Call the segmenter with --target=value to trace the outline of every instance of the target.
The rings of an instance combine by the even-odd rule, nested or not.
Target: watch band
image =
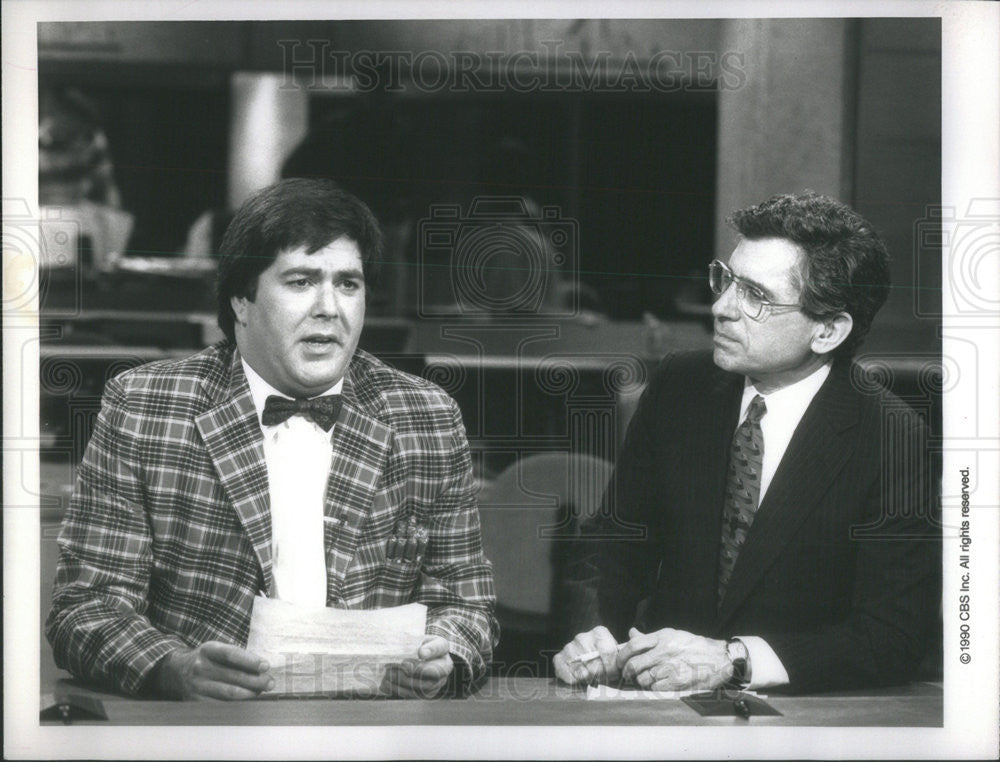
[[[726,642],[726,651],[732,665],[733,672],[731,678],[726,682],[726,687],[742,690],[749,686],[751,679],[751,670],[749,652],[745,643],[737,638],[732,638]]]

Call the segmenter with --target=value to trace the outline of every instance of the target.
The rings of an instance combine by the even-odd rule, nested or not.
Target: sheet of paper
[[[697,693],[704,693],[704,689],[677,691],[655,691],[636,689],[619,689],[606,685],[588,686],[586,700],[678,700]],[[752,691],[743,691],[743,693],[761,698],[767,698]]]
[[[373,696],[385,693],[382,684],[388,667],[414,657],[423,639],[426,621],[426,606],[419,604],[373,610],[355,610],[301,607],[282,601],[258,596],[254,603],[247,649],[268,660],[276,687],[266,695],[322,693]]]

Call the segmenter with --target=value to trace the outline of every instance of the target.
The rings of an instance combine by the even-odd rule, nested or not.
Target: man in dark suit
[[[236,214],[223,242],[218,277],[219,323],[227,339],[191,357],[146,365],[108,381],[98,423],[83,459],[59,540],[60,557],[47,634],[58,664],[80,676],[124,691],[180,697],[250,698],[271,687],[268,665],[245,649],[254,597],[259,593],[305,606],[368,609],[418,602],[428,605],[426,637],[415,657],[390,672],[392,689],[401,696],[431,696],[485,676],[498,635],[491,567],[483,554],[468,444],[458,407],[439,387],[391,368],[357,348],[364,320],[366,293],[382,251],[378,223],[365,205],[328,181],[293,179],[260,191]]]
[[[939,537],[924,426],[914,412],[889,393],[865,391],[852,375],[851,358],[889,292],[888,254],[867,221],[834,199],[806,194],[776,197],[735,214],[731,220],[741,239],[728,261],[710,264],[714,325],[713,352],[669,356],[654,374],[634,416],[596,530],[603,537],[594,562],[599,616],[554,658],[557,676],[570,683],[625,679],[655,690],[778,687],[800,692],[907,681],[920,663],[939,604]]]

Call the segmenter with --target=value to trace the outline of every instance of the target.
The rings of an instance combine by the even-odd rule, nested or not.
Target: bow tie
[[[273,395],[267,398],[261,418],[262,425],[276,425],[288,420],[291,416],[299,414],[314,421],[325,431],[330,431],[337,419],[342,405],[341,395],[332,394],[305,400],[295,400]]]

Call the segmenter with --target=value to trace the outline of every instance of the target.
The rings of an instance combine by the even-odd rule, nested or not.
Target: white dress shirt
[[[303,606],[326,607],[327,575],[324,536],[324,502],[332,455],[331,434],[310,419],[300,415],[293,415],[281,424],[261,427],[264,437],[263,447],[268,475],[272,533],[272,569],[275,597]],[[265,381],[241,358],[259,421],[269,395],[275,395],[288,398]],[[343,379],[322,394],[339,394],[343,384]]]
[[[807,377],[793,384],[768,394],[762,394],[766,405],[766,412],[760,422],[764,446],[759,504],[763,503],[765,495],[797,426],[812,400],[829,375],[831,368],[830,363],[826,363]],[[787,672],[774,651],[764,639],[757,636],[738,635],[739,639],[746,645],[750,656],[751,672],[750,690],[788,684]],[[760,393],[750,381],[746,379],[739,417],[740,423],[744,420],[753,398]]]

